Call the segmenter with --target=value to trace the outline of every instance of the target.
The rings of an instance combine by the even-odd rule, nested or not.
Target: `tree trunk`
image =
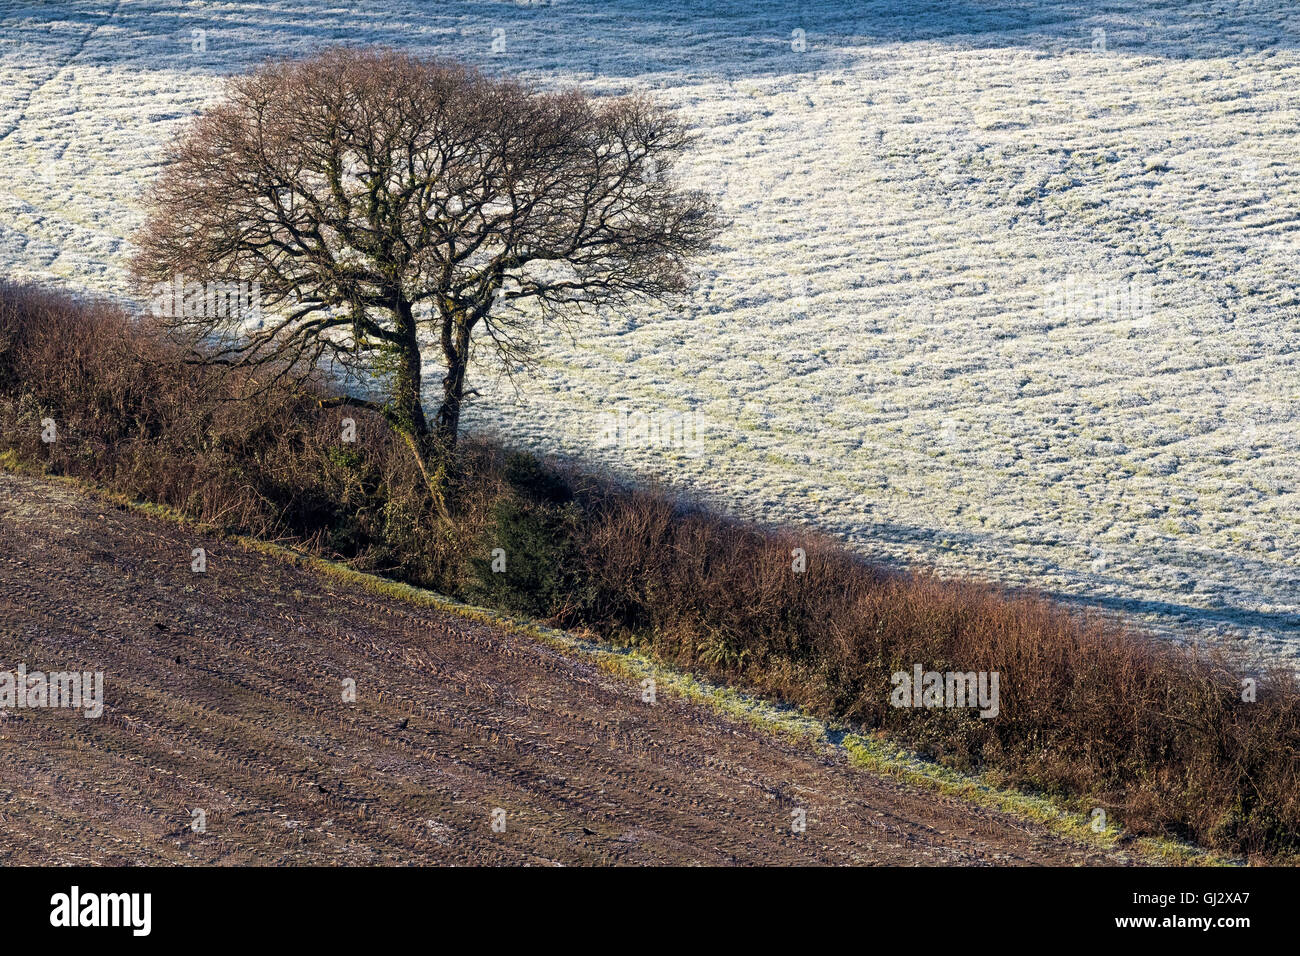
[[[421,356],[413,311],[409,302],[399,298],[396,305],[396,330],[402,341],[393,386],[392,417],[393,426],[406,440],[442,521],[450,523],[452,519],[447,503],[446,490],[447,468],[443,448],[431,448],[428,424],[423,409]],[[431,472],[429,460],[438,457]]]
[[[421,358],[413,313],[410,303],[400,299],[396,309],[397,318],[396,330],[403,342],[394,381],[393,412],[397,427],[420,440],[429,433],[422,403],[422,381]]]
[[[454,447],[457,440],[469,358],[470,332],[462,322],[452,319],[444,321],[443,336],[444,355],[447,365],[447,371],[443,379],[443,400],[436,419],[436,437],[440,446],[449,449]]]

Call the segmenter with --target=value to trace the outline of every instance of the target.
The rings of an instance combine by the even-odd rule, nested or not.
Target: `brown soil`
[[[349,587],[319,573],[79,493],[63,483],[0,473],[0,670],[103,670],[106,712],[97,720],[66,709],[0,711],[0,862],[8,864],[381,864],[414,863],[502,864],[1065,864],[1130,862],[1123,856],[1065,840],[1032,823],[874,775],[663,694],[654,705],[641,702],[639,685],[520,634]],[[207,549],[207,573],[191,572],[191,548]],[[792,832],[792,812],[806,809],[806,832]],[[206,812],[206,833],[191,830],[193,809]],[[343,680],[356,681],[356,703],[343,701]],[[505,810],[505,832],[491,827],[496,808]]]

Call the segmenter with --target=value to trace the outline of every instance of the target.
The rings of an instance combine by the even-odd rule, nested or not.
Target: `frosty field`
[[[873,555],[1032,586],[1094,606],[1134,614],[1175,637],[1215,632],[1300,663],[1300,493],[1297,489],[1300,385],[1300,24],[1288,2],[1140,3],[1102,14],[1086,3],[636,3],[614,0],[340,3],[0,2],[0,274],[122,297],[138,198],[176,127],[219,92],[220,77],[260,60],[336,42],[375,42],[458,57],[547,84],[577,83],[596,92],[643,91],[679,109],[701,137],[686,179],[715,193],[731,223],[701,267],[698,294],[676,311],[648,307],[614,314],[547,343],[541,373],[515,389],[483,367],[467,423],[520,443],[670,480],[752,517],[821,525]],[[640,434],[646,422],[665,425],[677,441],[651,442]],[[633,427],[606,434],[620,411]]]

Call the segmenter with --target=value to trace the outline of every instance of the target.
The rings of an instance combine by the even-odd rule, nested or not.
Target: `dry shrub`
[[[757,528],[676,504],[662,494],[613,489],[596,497],[585,574],[598,580],[605,602],[596,623],[609,636],[641,643],[665,660],[775,696],[821,716],[885,730],[931,756],[962,769],[994,769],[1006,780],[1064,797],[1084,811],[1098,806],[1133,832],[1173,835],[1239,854],[1300,851],[1300,686],[1290,670],[1234,664],[1220,655],[1197,653],[1151,637],[1111,617],[1079,614],[1034,594],[1013,593],[988,584],[876,569],[819,534]],[[890,706],[891,675],[919,664],[925,671],[998,672],[1000,715],[984,720],[972,709],[901,709]],[[807,571],[793,574],[791,550],[806,550]],[[1258,681],[1255,702],[1242,700],[1245,677]]]
[[[440,530],[429,509],[426,489],[405,446],[394,440],[380,416],[363,409],[322,409],[312,391],[269,382],[271,371],[233,371],[189,362],[150,319],[133,317],[110,303],[78,300],[26,286],[0,285],[0,447],[53,473],[77,476],[136,498],[168,505],[215,529],[297,542],[325,554],[429,586],[456,590],[464,570],[469,540]],[[485,496],[468,492],[476,481],[490,492],[496,479],[484,466],[496,452],[470,441],[459,456],[465,466],[453,476],[467,505],[459,519],[463,529],[481,528],[490,516],[472,506]],[[52,444],[41,441],[41,419],[54,419],[58,438]],[[356,423],[357,441],[341,442],[342,420],[351,417]]]

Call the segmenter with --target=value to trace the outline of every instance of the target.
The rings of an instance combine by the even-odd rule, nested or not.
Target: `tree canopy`
[[[161,177],[149,192],[133,272],[143,288],[177,282],[257,284],[264,319],[256,325],[237,309],[178,308],[166,319],[176,332],[207,343],[209,360],[237,365],[273,363],[279,370],[334,362],[385,383],[384,400],[343,393],[333,401],[375,407],[418,448],[448,448],[456,442],[472,351],[487,347],[510,367],[529,363],[546,328],[634,298],[669,300],[691,290],[690,259],[707,248],[718,228],[714,205],[703,192],[678,189],[672,171],[691,140],[679,119],[644,97],[592,98],[577,90],[542,91],[453,62],[384,49],[332,48],[305,60],[273,62],[229,81],[225,97],[195,120],[174,142]],[[443,366],[441,402],[432,424],[422,405],[422,370],[426,352]]]

